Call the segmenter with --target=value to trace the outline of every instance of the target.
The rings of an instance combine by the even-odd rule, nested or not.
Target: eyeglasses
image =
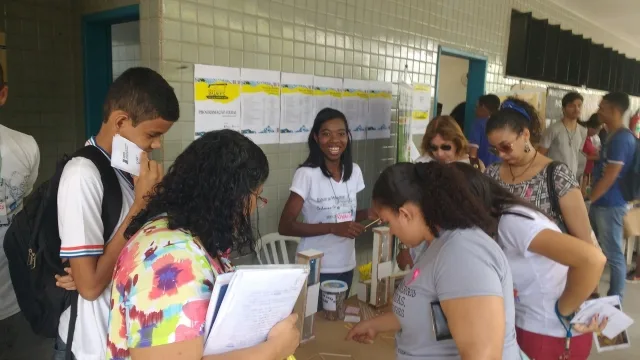
[[[502,143],[496,146],[489,146],[488,149],[490,152],[497,156],[499,156],[500,153],[509,154],[513,151],[513,147],[514,143],[513,142],[511,143]]]
[[[264,208],[268,203],[268,199],[259,195],[257,195],[257,201],[258,199],[257,207],[260,208]]]
[[[439,149],[443,151],[448,151],[452,150],[452,145],[448,144],[443,144],[439,146],[435,145],[430,145],[429,149],[430,147],[431,152],[435,152],[439,150]]]

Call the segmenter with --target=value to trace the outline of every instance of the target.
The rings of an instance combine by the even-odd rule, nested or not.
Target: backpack
[[[625,201],[629,202],[640,199],[640,139],[634,137],[636,145],[635,148],[635,152],[632,161],[628,170],[622,177],[620,180],[620,186],[623,198]]]
[[[80,149],[71,156],[64,155],[58,163],[54,176],[39,186],[27,199],[22,210],[13,219],[4,239],[4,250],[8,260],[10,276],[20,309],[35,333],[48,338],[56,338],[58,334],[58,325],[61,314],[71,306],[71,316],[67,341],[67,359],[70,359],[77,312],[78,292],[65,290],[56,286],[55,274],[66,275],[64,268],[69,266],[68,261],[63,265],[60,256],[61,240],[59,236],[57,202],[58,188],[63,169],[70,159],[77,157],[82,157],[92,161],[99,170],[105,194],[110,194],[103,198],[101,218],[104,226],[104,238],[106,243],[118,224],[122,205],[122,193],[117,176],[108,159],[97,146],[88,145]]]
[[[560,229],[563,233],[568,233],[568,231],[564,221],[564,219],[559,203],[559,197],[556,191],[555,186],[554,174],[557,167],[564,163],[557,161],[553,161],[547,165],[546,182],[548,189],[548,194],[550,203],[550,207],[552,212],[558,215],[559,221],[557,224]]]

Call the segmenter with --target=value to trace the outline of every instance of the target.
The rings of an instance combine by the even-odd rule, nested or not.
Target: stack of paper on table
[[[211,355],[220,354],[257,345],[265,341],[271,328],[291,314],[297,299],[308,275],[309,267],[304,265],[271,265],[267,266],[239,266],[234,273],[221,274],[216,278],[205,322],[206,335],[204,355]]]

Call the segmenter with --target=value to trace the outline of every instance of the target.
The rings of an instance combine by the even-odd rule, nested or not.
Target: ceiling
[[[640,50],[640,27],[638,21],[640,14],[640,1],[636,0],[552,0],[552,1],[617,36],[623,40],[636,46]]]

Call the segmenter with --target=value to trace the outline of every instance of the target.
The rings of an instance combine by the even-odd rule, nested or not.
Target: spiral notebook
[[[235,272],[220,275],[216,278],[205,322],[206,335],[204,355],[215,355],[254,346],[266,341],[269,331],[278,323],[291,314],[309,272],[309,265],[269,265],[265,266],[238,266]]]

